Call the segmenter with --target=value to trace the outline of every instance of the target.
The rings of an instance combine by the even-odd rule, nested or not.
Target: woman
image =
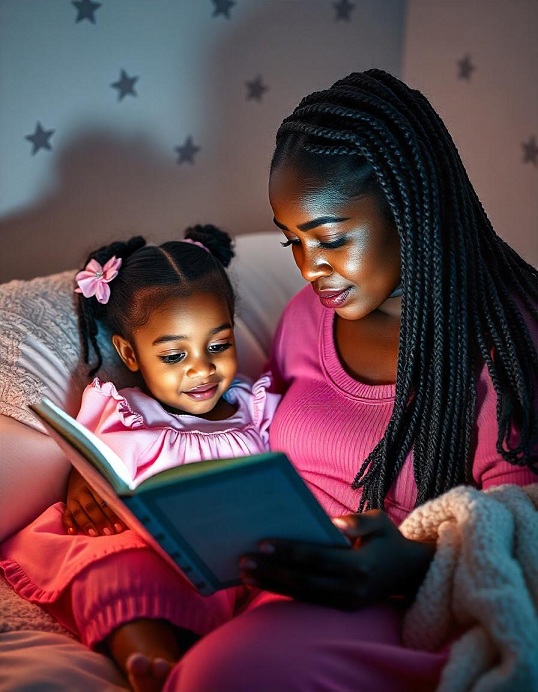
[[[323,506],[355,543],[351,551],[266,540],[257,553],[242,558],[244,583],[281,595],[255,600],[247,610],[203,639],[179,663],[168,680],[167,690],[435,690],[456,632],[451,630],[445,645],[432,652],[404,647],[401,636],[402,620],[435,555],[435,543],[407,539],[396,527],[415,507],[464,483],[483,490],[506,483],[522,486],[536,481],[537,433],[536,272],[494,233],[445,126],[424,97],[385,72],[371,70],[342,79],[330,88],[307,96],[279,128],[268,188],[275,221],[309,285],[288,305],[276,334],[271,363],[282,401],[271,427],[271,446],[287,452]]]

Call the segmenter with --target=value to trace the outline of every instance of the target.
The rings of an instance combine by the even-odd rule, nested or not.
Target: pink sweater
[[[307,285],[288,305],[280,321],[274,341],[270,367],[274,374],[277,391],[285,393],[270,427],[270,448],[286,452],[329,515],[336,516],[357,511],[361,491],[352,489],[351,484],[361,464],[382,437],[392,413],[396,385],[369,385],[355,380],[346,373],[339,360],[333,337],[334,311],[323,307],[311,287]],[[474,479],[479,489],[505,483],[524,485],[538,480],[530,470],[511,465],[500,458],[496,450],[496,394],[485,367],[478,384],[478,417],[476,427],[477,442],[473,472]],[[394,521],[401,522],[414,507],[417,493],[410,453],[386,500],[386,510]]]

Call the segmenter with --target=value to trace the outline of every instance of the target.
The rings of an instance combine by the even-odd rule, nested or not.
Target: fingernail
[[[108,527],[104,527],[103,529],[103,533],[108,536],[112,535],[113,533],[113,531]]]
[[[250,569],[256,569],[257,565],[255,561],[250,558],[241,558],[239,562],[239,564],[240,568],[249,570]]]
[[[264,542],[260,544],[259,549],[261,553],[270,554],[271,554],[275,553],[276,549],[274,545],[274,544]]]
[[[120,533],[123,531],[123,527],[120,523],[116,523],[114,524],[114,528],[116,532],[116,533]]]
[[[92,537],[96,537],[98,534],[96,530],[92,528],[88,530],[88,534]]]
[[[347,527],[347,523],[344,519],[337,517],[332,519],[333,524],[339,528],[343,529]]]
[[[73,527],[69,527],[67,531],[68,531],[68,534],[74,535],[75,533],[75,529]]]

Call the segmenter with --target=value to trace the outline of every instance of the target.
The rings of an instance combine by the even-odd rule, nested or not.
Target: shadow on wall
[[[162,235],[163,220],[170,229],[170,237],[182,231],[185,225],[173,204],[163,207],[163,202],[188,196],[192,180],[187,171],[160,157],[157,149],[144,137],[123,139],[104,131],[93,131],[80,134],[61,151],[56,153],[55,180],[51,191],[35,205],[0,220],[0,236],[2,244],[2,261],[0,271],[0,281],[4,282],[14,278],[24,279],[78,267],[88,252],[100,244],[142,233],[148,241],[155,240],[155,219],[159,219],[159,235]]]
[[[115,240],[142,234],[151,243],[182,236],[184,228],[195,223],[214,223],[233,235],[274,229],[267,195],[267,182],[276,129],[307,92],[326,87],[347,73],[375,66],[399,74],[406,0],[389,0],[382,6],[374,0],[364,1],[359,18],[348,24],[334,21],[334,11],[330,4],[288,3],[284,25],[280,3],[263,3],[235,23],[231,23],[198,61],[193,93],[178,93],[177,140],[163,146],[152,133],[156,124],[141,125],[140,132],[126,136],[115,128],[81,130],[60,147],[58,132],[51,169],[52,181],[47,191],[30,206],[0,219],[0,282],[30,278],[79,267],[90,250]],[[186,162],[178,166],[173,149],[190,135],[200,149],[193,164]],[[246,83],[259,77],[268,88],[260,101],[247,99]],[[177,64],[174,68],[180,73],[186,65]],[[187,130],[181,121],[188,116]]]
[[[187,226],[197,223],[214,223],[234,235],[255,230],[272,230],[271,213],[267,198],[268,159],[278,122],[267,127],[267,113],[260,122],[264,104],[245,102],[245,79],[252,79],[251,66],[233,57],[238,39],[248,55],[254,54],[258,27],[272,21],[266,10],[250,13],[239,31],[229,27],[212,51],[203,56],[196,73],[198,88],[191,94],[178,93],[176,97],[190,100],[183,113],[182,104],[178,102],[178,138],[166,149],[151,133],[156,124],[141,125],[138,134],[125,136],[121,129],[121,119],[110,126],[97,129],[81,129],[60,147],[58,133],[53,141],[51,180],[47,189],[28,206],[0,218],[0,283],[15,279],[26,279],[80,267],[90,250],[113,241],[141,234],[150,242],[159,243],[181,235]],[[173,148],[181,144],[189,134],[200,148],[193,163],[177,163]],[[230,82],[231,69],[237,92],[225,91]],[[179,124],[186,117],[191,120],[190,131]],[[250,117],[250,124],[245,133],[244,117]],[[48,156],[48,152],[39,152],[36,156]],[[248,133],[249,143],[241,141]],[[237,114],[247,109],[247,116]],[[176,65],[178,72],[186,66]]]

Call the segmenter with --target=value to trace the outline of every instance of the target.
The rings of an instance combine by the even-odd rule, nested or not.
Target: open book
[[[202,594],[208,595],[220,589],[239,584],[238,557],[246,552],[256,550],[258,541],[267,538],[285,538],[326,545],[349,547],[349,542],[331,521],[283,453],[269,453],[245,457],[195,462],[160,472],[138,484],[127,477],[127,470],[120,457],[99,438],[50,401],[46,398],[40,403],[29,406],[75,467],[107,502],[120,518],[171,564],[185,575]]]

